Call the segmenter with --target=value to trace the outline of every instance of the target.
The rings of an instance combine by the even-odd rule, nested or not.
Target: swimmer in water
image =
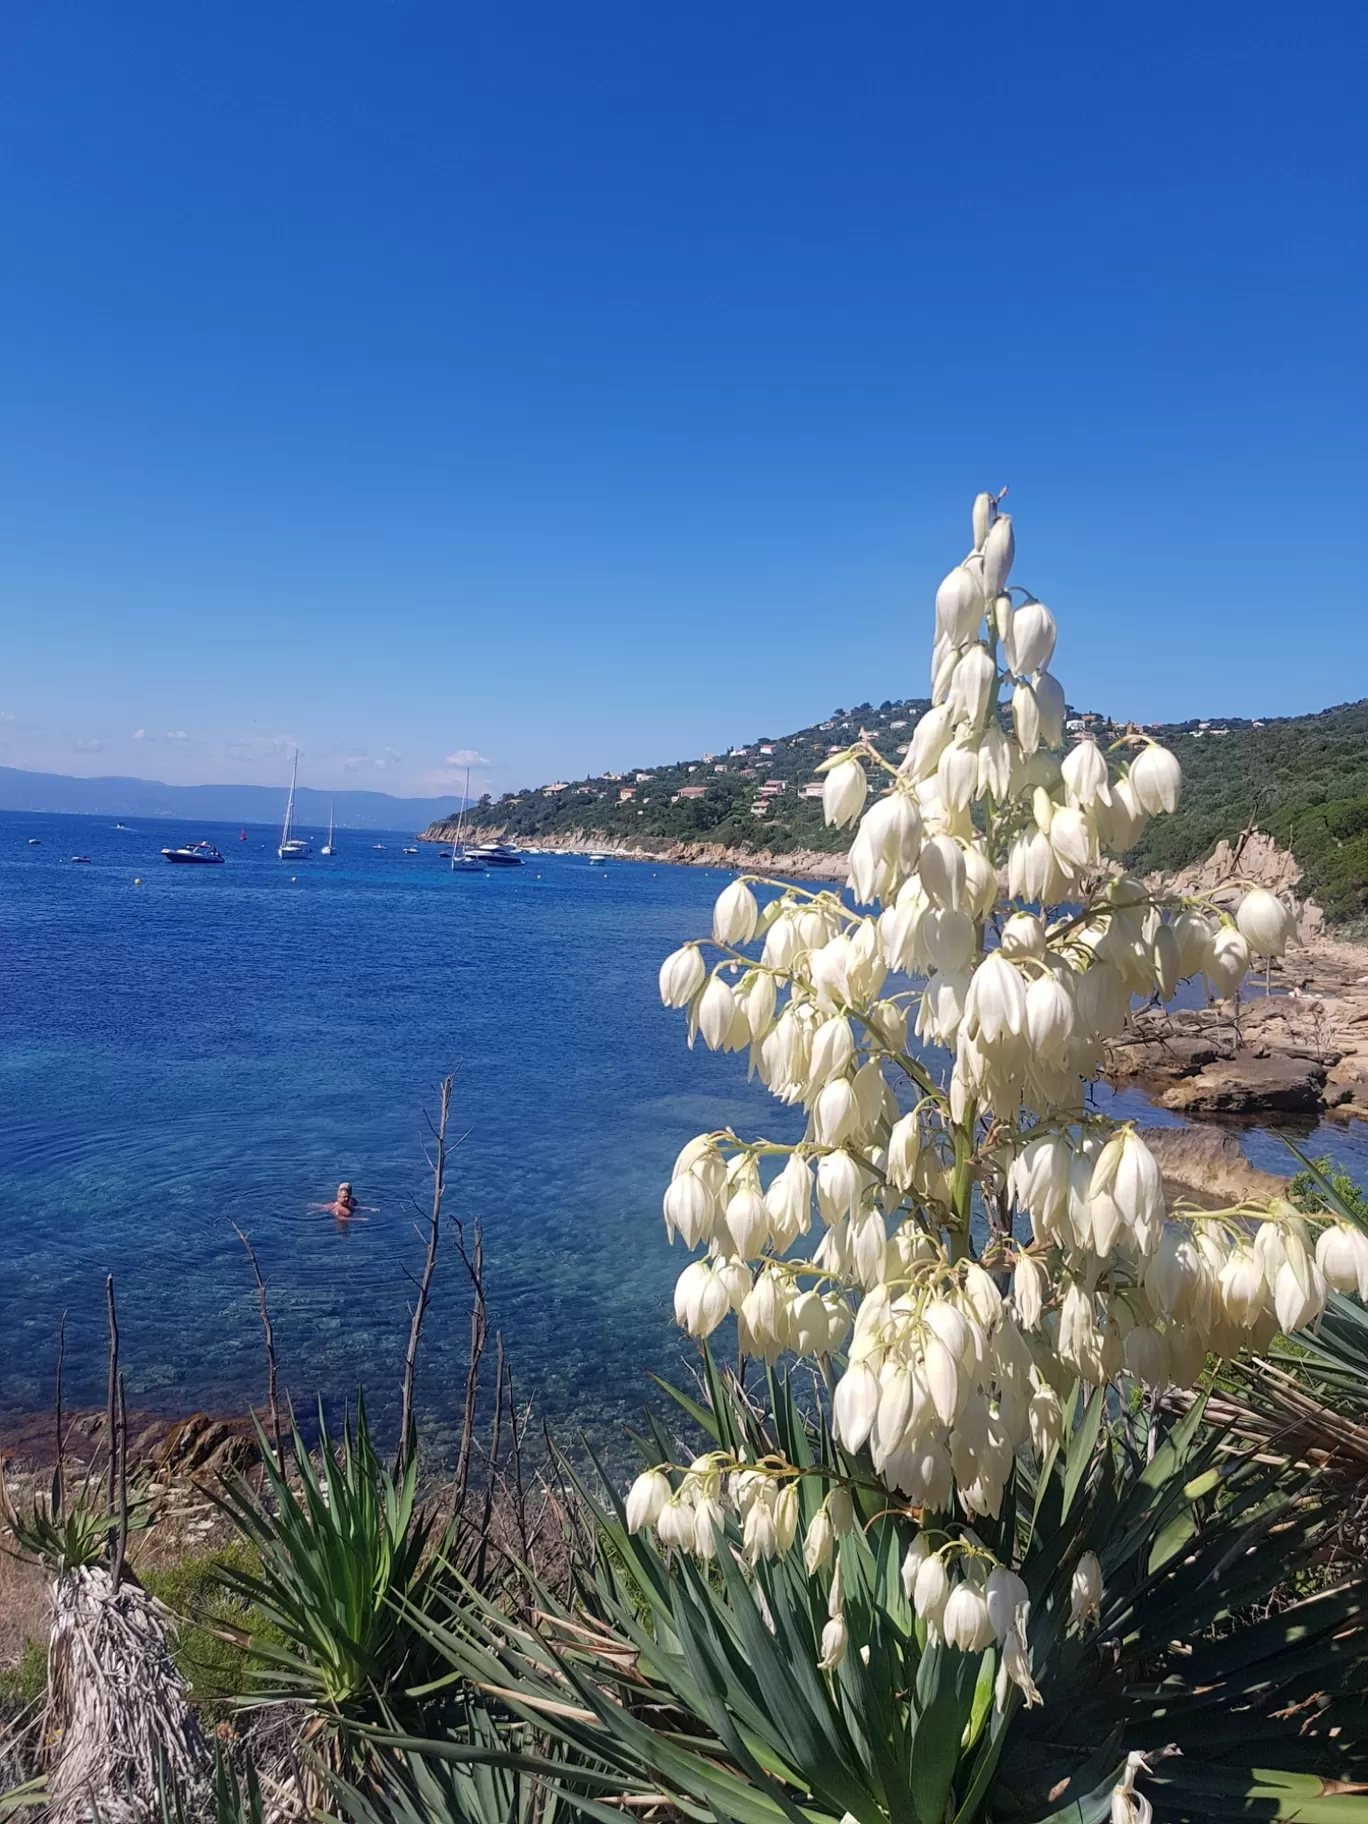
[[[340,1222],[353,1220],[363,1211],[367,1213],[374,1213],[376,1206],[358,1206],[350,1182],[345,1181],[339,1184],[335,1201],[325,1204],[312,1204],[310,1210],[331,1214]]]

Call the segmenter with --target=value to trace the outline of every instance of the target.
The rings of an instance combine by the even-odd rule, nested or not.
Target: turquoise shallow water
[[[669,1295],[683,1256],[666,1245],[658,1202],[677,1148],[696,1131],[728,1121],[786,1139],[796,1120],[744,1077],[744,1061],[685,1049],[681,1017],[660,1009],[654,985],[659,959],[685,937],[704,931],[721,873],[550,856],[489,876],[450,876],[431,847],[405,857],[402,835],[339,832],[339,857],[281,864],[275,831],[150,823],[122,833],[107,819],[0,815],[0,1414],[49,1403],[58,1321],[67,1310],[67,1401],[103,1401],[103,1275],[116,1273],[131,1403],[160,1410],[235,1409],[260,1394],[262,1375],[255,1297],[231,1219],[251,1235],[268,1282],[284,1378],[303,1405],[319,1390],[335,1406],[362,1384],[381,1421],[394,1418],[412,1272],[423,1254],[413,1227],[427,1196],[424,1120],[444,1071],[458,1067],[448,1216],[484,1224],[492,1325],[502,1327],[520,1389],[552,1427],[612,1437],[643,1401],[648,1369],[668,1371],[680,1360]],[[426,1335],[419,1404],[435,1442],[453,1429],[464,1375],[469,1304],[456,1259],[447,1253]],[[308,1209],[344,1177],[377,1213],[345,1228]],[[159,848],[208,834],[229,856],[223,869],[169,868]],[[1329,1126],[1313,1141],[1368,1176],[1363,1131]],[[1255,1132],[1245,1143],[1259,1161],[1282,1170],[1287,1156],[1275,1137]]]

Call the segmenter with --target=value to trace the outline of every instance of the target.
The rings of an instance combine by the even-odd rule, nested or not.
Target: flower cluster
[[[1170,1212],[1156,1162],[1136,1131],[1090,1114],[1084,1095],[1137,997],[1168,1003],[1190,977],[1232,997],[1257,957],[1280,956],[1294,930],[1290,912],[1267,890],[1249,890],[1234,916],[1201,899],[1164,902],[1119,864],[1149,819],[1175,810],[1182,785],[1177,758],[1142,734],[1125,734],[1108,750],[1085,733],[1063,752],[1065,696],[1051,669],[1057,630],[1049,608],[1010,582],[1013,523],[986,494],[973,507],[973,549],[936,591],[931,706],[901,756],[887,758],[865,738],[824,765],[827,822],[852,829],[848,895],[738,879],[717,898],[711,938],[678,949],[660,968],[660,994],[710,1050],[740,1052],[777,1100],[806,1113],[797,1143],[745,1142],[729,1130],[700,1136],[682,1151],[663,1201],[666,1227],[699,1255],[678,1278],[675,1315],[689,1335],[706,1338],[734,1313],[742,1352],[773,1362],[788,1351],[823,1364],[835,1438],[849,1454],[867,1451],[874,1472],[908,1510],[942,1518],[942,1546],[922,1531],[905,1571],[918,1616],[951,1645],[974,1651],[996,1640],[1005,1675],[1031,1695],[1017,1577],[986,1562],[967,1523],[997,1513],[1019,1452],[1045,1459],[1062,1442],[1068,1391],[1128,1376],[1147,1390],[1192,1386],[1211,1352],[1229,1356],[1315,1322],[1332,1287],[1368,1295],[1368,1238],[1332,1223],[1317,1232],[1292,1207]],[[798,1500],[783,1473],[709,1457],[677,1476],[653,1469],[633,1487],[628,1518],[671,1546],[711,1555],[727,1510],[736,1514],[751,1561],[798,1544]],[[823,1565],[843,1515],[834,1492],[801,1542],[811,1569]],[[1073,1592],[1078,1619],[1096,1614],[1095,1560]],[[838,1589],[823,1657],[833,1659],[840,1621]]]

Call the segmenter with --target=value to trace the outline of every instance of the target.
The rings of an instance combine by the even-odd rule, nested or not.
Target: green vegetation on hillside
[[[740,748],[665,765],[561,783],[480,803],[476,823],[506,827],[511,835],[530,841],[582,831],[589,837],[638,842],[713,842],[781,852],[797,849],[839,850],[848,845],[848,835],[824,828],[819,797],[804,797],[827,753],[848,747],[864,730],[885,753],[894,754],[905,744],[930,701],[919,699],[839,709],[826,721],[782,737],[762,736]]]
[[[1149,731],[1175,750],[1183,764],[1185,793],[1177,815],[1151,820],[1133,854],[1140,870],[1175,869],[1206,857],[1222,837],[1234,841],[1251,819],[1294,853],[1305,873],[1304,888],[1336,921],[1368,914],[1368,703],[1367,699],[1306,716],[1273,720],[1153,725]],[[712,842],[775,852],[845,848],[848,836],[823,827],[819,797],[805,795],[823,758],[867,733],[890,758],[900,752],[928,701],[909,699],[836,711],[823,722],[782,737],[761,736],[744,747],[688,761],[552,785],[481,802],[475,821],[530,842],[581,832],[590,840],[628,840],[648,846],[670,842]],[[1104,742],[1116,729],[1095,719],[1093,725]]]
[[[1207,856],[1222,837],[1233,841],[1254,817],[1261,828],[1291,850],[1304,871],[1303,889],[1336,921],[1368,913],[1368,699],[1305,716],[1259,722],[1191,723],[1152,731],[1178,754],[1184,773],[1183,799],[1176,816],[1155,819],[1148,825],[1134,854],[1137,866],[1172,870]]]

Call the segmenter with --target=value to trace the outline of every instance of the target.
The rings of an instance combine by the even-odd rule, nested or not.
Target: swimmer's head
[[[337,1194],[339,1200],[345,1200],[349,1199],[352,1193],[352,1187],[350,1182],[343,1182],[339,1184]]]

